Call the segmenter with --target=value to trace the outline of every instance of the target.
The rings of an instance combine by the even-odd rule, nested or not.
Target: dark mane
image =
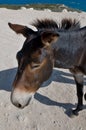
[[[49,29],[58,29],[58,24],[53,20],[47,19],[41,20],[37,19],[34,23],[31,24],[36,27],[38,30]]]
[[[75,30],[80,28],[80,22],[75,19],[74,20],[65,18],[64,20],[63,18],[60,24],[56,24],[58,23],[53,20],[49,19],[40,20],[38,19],[33,23],[31,24],[34,26],[39,30],[50,29],[54,29],[55,30],[59,29],[64,30]]]
[[[80,22],[75,19],[71,20],[73,19],[68,19],[64,18],[66,19],[62,19],[61,24],[59,25],[61,29],[71,30],[75,30],[80,28]]]

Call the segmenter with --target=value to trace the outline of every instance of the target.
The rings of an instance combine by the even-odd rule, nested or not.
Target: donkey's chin
[[[13,105],[17,107],[22,109],[29,105],[31,102],[34,96],[34,93],[22,92],[17,91],[13,91],[11,94],[11,101]]]

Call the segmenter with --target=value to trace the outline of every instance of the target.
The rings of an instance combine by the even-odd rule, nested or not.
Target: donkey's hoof
[[[73,115],[78,116],[79,114],[77,110],[72,110]]]
[[[67,111],[66,110],[66,114],[71,118],[75,118],[74,117],[78,116],[78,113],[75,112],[77,111],[70,109]]]
[[[79,113],[75,110],[71,110],[69,117],[72,118],[73,118],[79,115]]]

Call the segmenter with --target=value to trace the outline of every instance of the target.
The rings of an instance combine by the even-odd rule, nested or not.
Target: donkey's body
[[[22,48],[17,54],[18,64],[18,71],[13,85],[14,87],[11,97],[12,103],[18,107],[24,108],[30,101],[31,97],[31,93],[35,93],[44,81],[48,79],[52,72],[53,66],[54,65],[55,67],[69,69],[73,74],[76,83],[77,89],[78,104],[76,109],[72,111],[74,112],[73,113],[77,115],[80,110],[82,110],[83,106],[83,74],[86,74],[86,27],[82,28],[80,28],[79,22],[74,21],[65,19],[62,22],[60,27],[58,27],[57,23],[52,20],[48,20],[44,19],[46,20],[39,20],[32,24],[38,29],[37,33],[25,26],[13,24],[9,23],[9,25],[16,33],[20,33],[24,35],[26,39]],[[86,99],[86,94],[85,97]]]

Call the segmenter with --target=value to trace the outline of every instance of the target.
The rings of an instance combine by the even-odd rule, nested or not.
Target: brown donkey
[[[18,61],[18,68],[17,73],[15,79],[13,83],[13,89],[11,95],[11,100],[14,105],[20,108],[23,108],[28,105],[32,97],[39,88],[43,82],[47,80],[50,76],[52,72],[54,66],[59,68],[63,68],[68,69],[72,72],[76,83],[77,91],[78,102],[77,106],[75,110],[73,110],[73,114],[78,115],[78,112],[83,109],[83,75],[86,74],[86,27],[82,28],[80,28],[80,23],[75,20],[67,19],[63,19],[58,28],[58,26],[56,22],[52,20],[44,19],[46,20],[38,20],[34,23],[33,24],[38,30],[39,31],[34,31],[26,26],[8,23],[11,29],[17,33],[22,35],[27,38],[26,39],[22,48],[17,54],[16,56]],[[86,94],[85,97],[86,99]]]

